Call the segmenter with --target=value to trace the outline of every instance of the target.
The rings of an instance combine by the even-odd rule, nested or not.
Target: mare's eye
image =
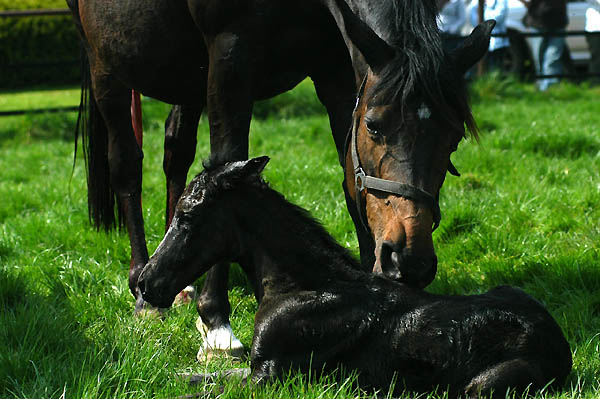
[[[369,119],[365,119],[365,125],[370,135],[374,136],[378,136],[380,133],[380,128],[379,123],[373,120]]]

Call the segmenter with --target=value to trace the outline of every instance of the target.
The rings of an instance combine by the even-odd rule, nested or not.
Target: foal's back
[[[463,395],[478,397],[479,393],[494,392],[502,398],[509,387],[521,393],[529,388],[533,391],[541,389],[551,382],[556,386],[562,385],[570,371],[572,362],[569,345],[556,322],[541,304],[521,290],[513,287],[497,287],[482,295],[466,296],[438,296],[403,288],[398,289],[397,307],[404,312],[394,314],[390,313],[380,328],[392,331],[389,338],[380,340],[389,342],[391,348],[378,361],[389,361],[388,375],[394,372],[403,377],[406,388],[418,391],[429,391],[435,387],[448,388],[450,396]],[[375,370],[381,368],[376,363]]]
[[[396,335],[391,341],[403,343],[393,350],[401,370],[408,365],[411,377],[408,386],[414,381],[413,389],[420,390],[429,386],[449,387],[450,395],[461,395],[476,396],[480,393],[493,391],[502,398],[509,387],[521,392],[528,388],[534,391],[542,388],[552,382],[556,386],[562,385],[571,369],[572,361],[569,345],[556,322],[540,303],[520,289],[505,286],[495,288],[484,294],[471,296],[441,296],[413,293],[415,305],[411,311],[399,316],[394,324],[400,327],[395,330]],[[405,359],[421,360],[417,367],[410,367]]]
[[[262,303],[256,318],[253,359],[255,377],[273,376],[273,370],[294,368],[321,371],[342,366],[349,370],[358,370],[361,385],[387,390],[396,378],[396,391],[428,392],[437,388],[448,389],[450,397],[463,396],[478,397],[479,393],[491,393],[503,397],[509,387],[521,393],[529,388],[533,392],[551,383],[557,387],[563,384],[571,369],[571,355],[569,346],[556,322],[540,303],[519,289],[508,287],[498,287],[482,295],[466,296],[443,296],[430,294],[375,276],[366,276],[355,281],[331,282],[331,287],[323,291],[306,291],[294,292],[267,299]]]

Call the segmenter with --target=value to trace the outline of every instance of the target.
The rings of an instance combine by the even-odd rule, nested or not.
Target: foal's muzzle
[[[166,308],[170,307],[172,303],[174,298],[170,298],[164,295],[156,289],[151,288],[151,286],[148,282],[146,274],[143,271],[138,278],[138,287],[141,293],[144,300],[154,306],[160,308]]]

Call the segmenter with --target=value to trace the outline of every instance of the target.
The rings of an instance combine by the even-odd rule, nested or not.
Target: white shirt
[[[506,20],[508,12],[508,0],[485,0],[484,11],[484,20],[488,20],[492,19],[496,20],[496,24],[491,34],[500,33],[506,33]],[[489,47],[489,51],[493,51],[505,47],[509,47],[509,39],[506,37],[491,37]],[[478,26],[478,7],[472,7],[471,12],[470,21],[472,26]]]
[[[462,29],[466,22],[466,9],[464,0],[449,0],[440,12],[438,16],[438,27],[444,32],[449,34],[460,35]]]
[[[600,0],[588,0],[589,6],[586,11],[586,16],[585,31],[592,32],[596,32],[600,31]]]

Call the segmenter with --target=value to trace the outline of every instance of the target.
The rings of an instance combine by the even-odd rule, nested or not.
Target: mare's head
[[[468,132],[476,136],[476,126],[470,110],[464,73],[486,53],[494,21],[488,21],[478,26],[462,46],[452,52],[444,51],[435,21],[436,9],[433,1],[400,1],[392,0],[382,1],[381,15],[370,15],[370,27],[352,12],[344,0],[337,0],[344,22],[347,37],[359,51],[367,67],[358,95],[346,147],[346,188],[356,203],[358,214],[364,228],[370,232],[375,244],[373,271],[417,287],[424,287],[432,281],[437,271],[437,260],[431,235],[441,218],[438,202],[439,193],[447,172],[459,175],[449,159]]]
[[[192,283],[214,265],[221,262],[238,260],[242,250],[240,240],[243,236],[242,230],[236,217],[236,211],[245,212],[244,205],[244,189],[251,187],[263,187],[267,184],[259,176],[268,161],[268,156],[246,161],[234,162],[215,167],[208,167],[191,181],[178,202],[172,222],[162,241],[144,268],[138,280],[138,285],[145,300],[155,306],[164,307],[170,306],[174,298],[183,288]]]

